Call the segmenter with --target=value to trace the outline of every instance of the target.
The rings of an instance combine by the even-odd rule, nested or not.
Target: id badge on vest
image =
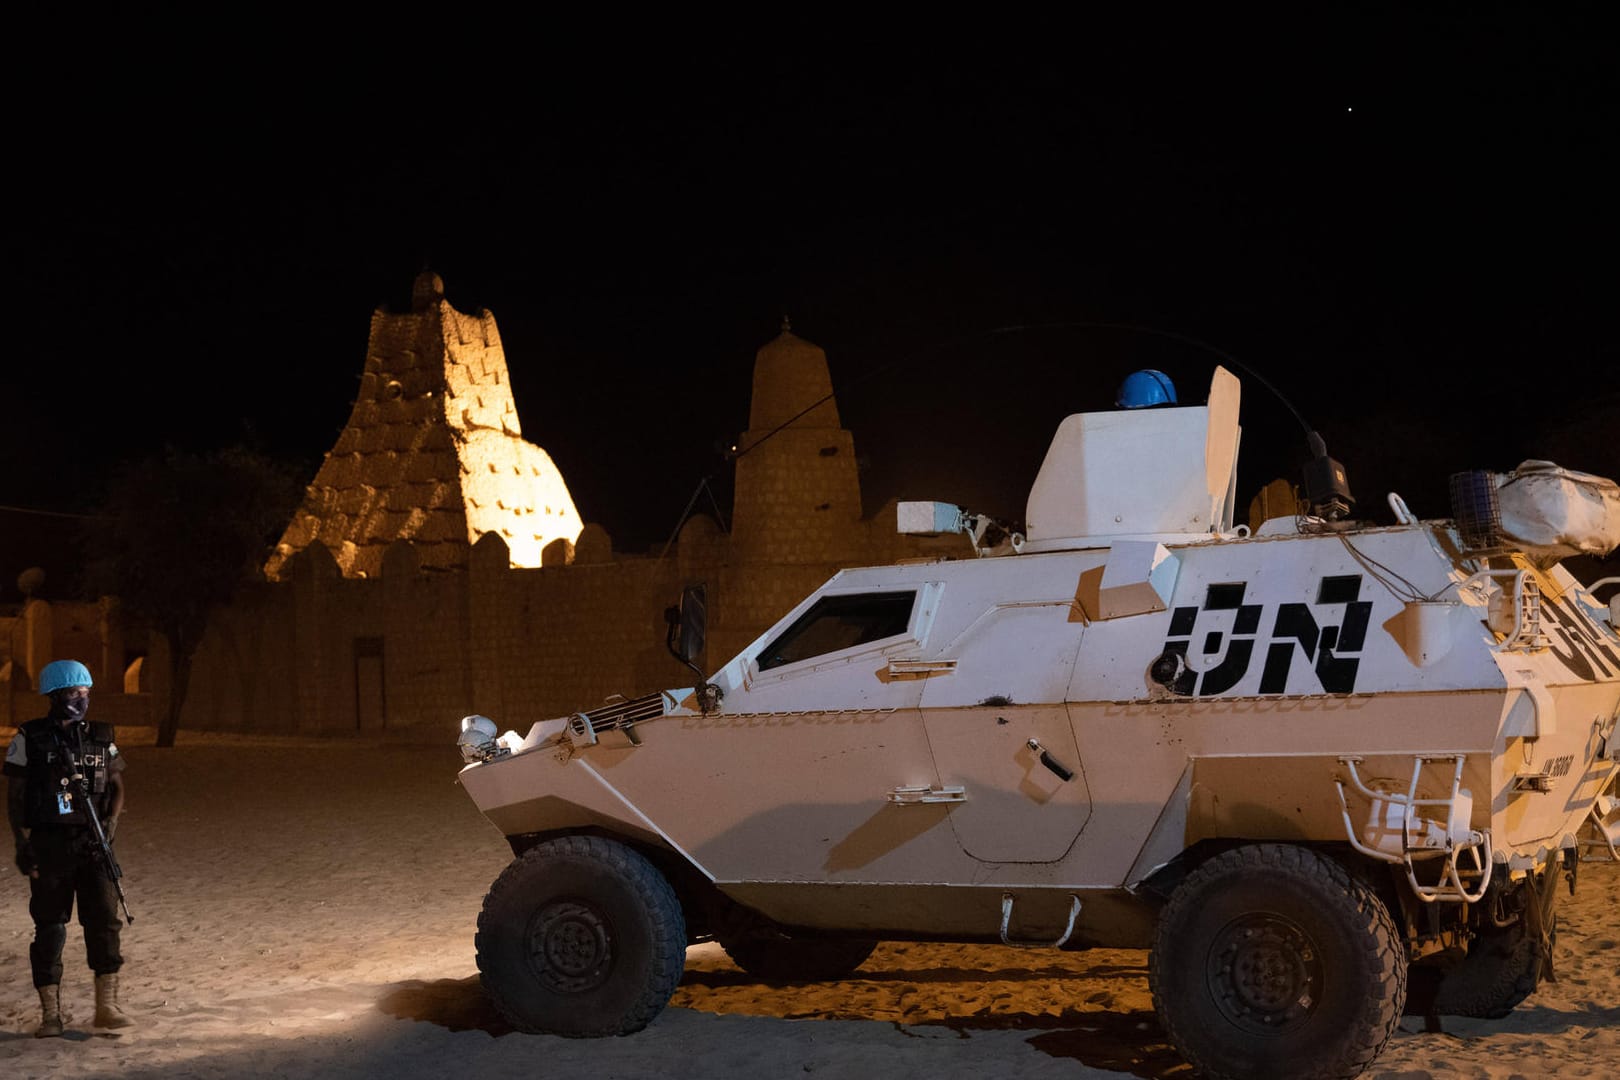
[[[57,811],[60,816],[70,815],[74,812],[73,797],[71,791],[63,790],[56,793],[56,803]]]

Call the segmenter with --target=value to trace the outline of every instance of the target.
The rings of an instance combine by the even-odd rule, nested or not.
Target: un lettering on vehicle
[[[1314,673],[1315,689],[1328,693],[1354,693],[1370,626],[1373,604],[1361,598],[1363,575],[1347,574],[1320,577],[1313,603],[1248,603],[1248,581],[1208,584],[1202,604],[1174,608],[1164,652],[1182,656],[1188,664],[1171,688],[1179,696],[1207,697],[1230,693],[1258,662],[1260,669],[1257,692],[1262,695],[1286,693],[1295,664],[1302,664]],[[1564,601],[1548,599],[1543,605],[1542,625],[1550,654],[1575,677],[1585,682],[1620,678],[1620,651],[1603,639],[1589,621]],[[1198,657],[1219,655],[1224,644],[1225,656],[1208,669],[1197,668]]]
[[[1542,626],[1551,653],[1571,674],[1584,681],[1599,681],[1620,677],[1620,653],[1600,636],[1595,626],[1572,606],[1567,598],[1556,600],[1544,596],[1542,607]]]
[[[1249,603],[1250,584],[1243,581],[1208,584],[1202,604],[1174,608],[1163,652],[1182,656],[1188,664],[1171,688],[1178,695],[1204,697],[1229,693],[1259,664],[1258,694],[1285,694],[1296,664],[1303,664],[1313,672],[1317,688],[1328,693],[1353,693],[1372,615],[1372,602],[1361,599],[1362,574],[1326,575],[1319,580],[1312,603]],[[1221,660],[1206,669],[1197,669],[1197,659],[1221,655]]]

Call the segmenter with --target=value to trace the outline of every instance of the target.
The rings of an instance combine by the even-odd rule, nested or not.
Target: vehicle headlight
[[[498,745],[497,738],[498,728],[494,721],[484,716],[475,714],[463,718],[460,723],[460,733],[457,744],[464,761],[471,763],[491,760],[509,751]]]

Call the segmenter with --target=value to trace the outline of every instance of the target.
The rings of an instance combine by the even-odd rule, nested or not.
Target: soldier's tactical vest
[[[89,723],[83,733],[82,743],[73,724],[64,733],[57,720],[48,717],[26,722],[19,730],[26,742],[25,823],[31,828],[54,826],[88,827],[90,821],[69,781],[74,771],[73,764],[76,759],[96,801],[97,812],[104,821],[108,802],[107,788],[112,759],[113,728],[110,724]]]

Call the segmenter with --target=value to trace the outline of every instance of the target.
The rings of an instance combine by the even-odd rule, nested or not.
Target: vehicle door
[[[963,851],[976,861],[994,863],[1043,863],[1061,860],[1085,825],[1092,806],[1064,699],[1085,623],[1074,599],[1075,572],[1065,559],[1049,557],[984,561],[971,586],[975,599],[953,596],[950,622],[937,626],[932,659],[952,665],[949,673],[926,680],[921,697],[924,723],[942,788],[961,788],[961,800],[949,812],[952,830]]]

